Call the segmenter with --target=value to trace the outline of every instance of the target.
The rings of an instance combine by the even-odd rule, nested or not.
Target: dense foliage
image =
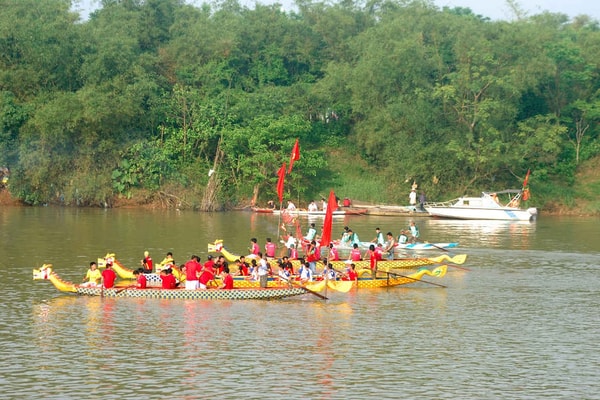
[[[0,17],[0,165],[11,168],[10,193],[29,204],[110,205],[117,196],[162,196],[169,205],[211,210],[251,201],[263,202],[276,197],[277,169],[289,159],[294,140],[300,139],[301,157],[286,180],[286,195],[304,201],[335,188],[343,196],[359,196],[363,199],[403,203],[413,180],[432,198],[442,199],[458,194],[519,186],[528,168],[532,170],[530,181],[540,197],[563,193],[567,198],[578,164],[600,153],[600,77],[600,30],[598,22],[582,16],[570,21],[565,15],[547,13],[508,21],[492,21],[462,8],[440,10],[427,1],[382,1],[326,3],[298,0],[296,12],[283,12],[278,5],[248,8],[233,0],[194,7],[181,0],[102,0],[102,7],[83,22],[71,9],[70,0],[6,0]]]

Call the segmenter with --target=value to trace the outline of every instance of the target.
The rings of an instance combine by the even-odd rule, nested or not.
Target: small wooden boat
[[[301,210],[280,210],[268,208],[264,208],[252,207],[252,211],[256,213],[272,214],[277,215],[283,214],[287,214],[293,217],[303,216],[312,217],[325,217],[326,212],[322,210],[315,211]],[[364,215],[368,213],[368,209],[364,208],[346,208],[348,209],[337,210],[333,211],[332,216],[335,217],[343,217],[349,215]]]
[[[171,289],[154,288],[140,289],[131,286],[117,287],[107,289],[100,287],[90,287],[74,284],[61,279],[52,269],[52,265],[44,264],[41,269],[33,269],[33,280],[49,280],[61,292],[90,296],[166,299],[211,300],[271,300],[306,294],[312,290],[299,286],[284,286],[264,288],[253,287],[228,289],[187,290],[183,288]]]
[[[446,262],[454,264],[463,264],[466,260],[466,254],[461,254],[451,257],[445,254],[436,257],[430,258],[413,257],[415,258],[400,258],[392,260],[382,260],[377,263],[380,268],[417,268],[430,265],[440,264]],[[208,252],[221,253],[227,261],[232,263],[238,261],[240,256],[230,252],[223,246],[223,240],[218,239],[214,242],[208,244]],[[370,260],[354,261],[357,269],[370,267]],[[335,268],[342,268],[347,264],[347,260],[331,261]],[[300,265],[300,260],[291,260],[293,267],[297,269]],[[277,267],[277,260],[273,259],[269,261],[272,268]],[[323,269],[323,263],[319,261],[317,264],[317,269]],[[247,255],[245,259],[249,260],[256,258],[254,255]]]

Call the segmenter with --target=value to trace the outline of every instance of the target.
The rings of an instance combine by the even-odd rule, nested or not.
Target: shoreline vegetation
[[[542,214],[600,216],[600,51],[600,21],[545,12],[529,16],[517,14],[510,21],[493,21],[466,8],[439,8],[429,2],[388,0],[378,3],[301,1],[296,11],[286,13],[278,4],[247,7],[235,0],[192,6],[178,0],[146,1],[106,1],[84,21],[64,0],[23,0],[7,2],[0,20],[0,86],[0,178],[9,191],[2,203],[38,206],[173,209],[213,212],[262,205],[273,199],[292,200],[300,208],[326,197],[332,188],[339,197],[375,204],[408,205],[412,184],[432,203],[478,193],[522,188],[527,180],[531,197],[520,205],[537,207]]]
[[[533,197],[529,205],[537,207],[541,215],[584,217],[600,216],[600,155],[582,163],[574,177],[574,182],[570,188],[563,187],[554,198],[548,194],[550,190],[540,186],[541,197],[537,195],[539,185],[533,183]],[[44,206],[63,207],[139,209],[154,210],[161,210],[173,209],[206,212],[199,205],[203,195],[195,190],[175,188],[152,191],[145,189],[133,190],[129,196],[115,194],[106,203],[77,205],[54,202],[43,204]],[[380,192],[374,189],[379,184],[373,177],[372,172],[367,170],[366,177],[355,174],[343,173],[357,163],[356,159],[340,158],[330,154],[329,162],[336,168],[339,179],[339,187],[334,192],[349,194],[339,196],[342,198],[347,197],[358,204],[374,205],[403,206],[408,205],[408,190],[404,204],[395,203],[392,197],[382,196]],[[8,187],[0,189],[0,207],[8,206],[21,207],[35,207],[40,205],[32,205],[11,195]],[[219,211],[248,210],[254,206],[250,197],[227,203]],[[449,194],[441,194],[439,198],[428,200],[433,201],[445,201],[459,196]],[[300,208],[304,208],[310,199],[293,199]],[[256,202],[257,207],[266,206],[261,199]]]

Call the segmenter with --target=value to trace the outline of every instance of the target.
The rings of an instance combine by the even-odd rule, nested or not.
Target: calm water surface
[[[47,281],[31,281],[31,269],[50,262],[62,277],[79,283],[90,261],[113,251],[126,266],[137,266],[145,249],[159,262],[167,251],[173,251],[178,262],[184,262],[194,252],[205,258],[207,243],[220,238],[233,253],[245,253],[252,236],[264,244],[265,237],[277,237],[278,217],[240,212],[214,214],[128,210],[87,210],[43,208],[0,208],[0,268],[5,274],[1,281],[0,348],[0,399],[45,398],[57,399],[224,398],[364,399],[369,398],[478,399],[516,398],[531,399],[600,399],[599,305],[600,219],[542,217],[534,224],[446,221],[418,218],[423,238],[433,242],[460,241],[460,248],[452,254],[466,253],[468,271],[453,269],[436,283],[447,285],[446,289],[422,284],[385,290],[365,290],[346,294],[329,292],[330,300],[324,302],[310,295],[279,301],[260,302],[159,300],[85,298],[61,294]],[[334,237],[348,224],[366,241],[373,238],[375,227],[396,233],[409,222],[407,217],[370,217],[334,218]]]

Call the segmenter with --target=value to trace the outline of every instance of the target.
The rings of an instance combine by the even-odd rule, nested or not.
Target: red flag
[[[322,235],[320,242],[321,248],[329,246],[331,241],[332,221],[332,217],[333,213],[337,208],[337,202],[335,194],[331,189],[327,205]]]
[[[296,141],[293,147],[292,151],[289,165],[288,174],[291,173],[294,161],[296,161],[300,159],[300,157],[299,140],[297,138]]]
[[[530,169],[528,169],[526,176],[523,183],[523,188],[525,188],[527,186],[529,177],[530,175]]]
[[[280,205],[283,201],[284,180],[286,171],[286,167],[285,162],[284,162],[278,172],[278,176],[277,191],[280,203]]]

